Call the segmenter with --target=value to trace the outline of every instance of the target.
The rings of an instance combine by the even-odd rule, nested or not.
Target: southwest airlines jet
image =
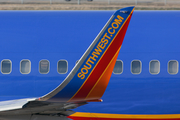
[[[179,30],[180,26],[180,11],[134,11],[134,7],[128,7],[115,11],[77,11],[0,11],[0,50],[1,70],[0,77],[0,120],[95,120],[141,120],[146,119],[151,120],[168,119],[180,119],[180,77],[179,70],[180,34]]]

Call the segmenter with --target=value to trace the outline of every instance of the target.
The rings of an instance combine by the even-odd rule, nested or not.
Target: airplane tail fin
[[[134,9],[134,7],[128,7],[116,11],[109,20],[95,39],[86,51],[79,61],[66,78],[56,89],[44,96],[38,99],[41,101],[68,102],[85,101],[89,101],[98,100],[102,97],[110,79],[117,58],[121,47],[122,43]]]

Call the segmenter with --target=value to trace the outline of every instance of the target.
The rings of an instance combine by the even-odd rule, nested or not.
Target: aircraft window
[[[174,60],[172,60],[168,62],[168,73],[171,74],[177,74],[178,73],[178,69],[179,65],[178,66],[178,61]]]
[[[115,74],[121,74],[123,71],[123,62],[121,60],[117,60],[114,67],[113,72]]]
[[[151,62],[150,60],[149,68],[149,72],[152,74],[158,74],[160,71],[160,62],[157,60],[152,60]]]
[[[57,69],[59,74],[63,74],[67,73],[68,69],[68,62],[65,60],[62,60],[58,61],[58,68]]]
[[[131,63],[131,72],[134,74],[140,74],[141,72],[141,61],[139,60],[133,60]]]
[[[39,72],[42,74],[47,74],[49,71],[49,61],[47,60],[41,60],[39,64]]]
[[[1,63],[1,72],[4,74],[10,74],[12,69],[12,62],[9,60],[2,60]]]
[[[31,62],[28,60],[22,60],[20,63],[20,72],[23,74],[29,74],[31,70]]]

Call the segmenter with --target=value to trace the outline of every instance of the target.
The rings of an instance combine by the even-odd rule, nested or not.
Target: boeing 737
[[[134,11],[134,7],[128,7],[115,11],[77,11],[0,11],[0,37],[1,41],[0,48],[1,71],[0,78],[0,120],[60,120],[58,119],[67,120],[105,120],[109,119],[114,120],[141,119],[180,119],[180,85],[179,62],[180,58],[178,54],[180,51],[179,42],[180,38],[179,31],[180,26],[179,22],[180,18],[180,11]]]

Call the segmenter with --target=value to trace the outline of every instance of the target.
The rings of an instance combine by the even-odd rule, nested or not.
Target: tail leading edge
[[[56,89],[44,96],[38,99],[41,101],[68,102],[85,101],[91,101],[100,99],[104,93],[105,90],[109,82],[114,66],[120,50],[122,43],[134,9],[134,7],[128,7],[116,11],[112,16],[98,35],[86,51],[79,61],[66,78]]]

